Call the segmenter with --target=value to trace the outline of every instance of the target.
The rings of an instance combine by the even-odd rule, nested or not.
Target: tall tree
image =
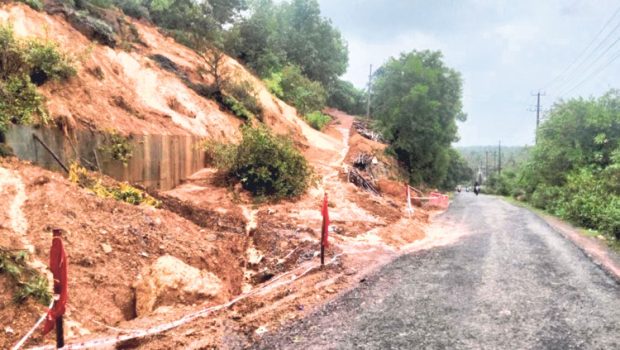
[[[431,185],[440,185],[447,173],[450,158],[448,153],[451,143],[457,140],[457,120],[464,121],[467,117],[462,111],[461,93],[462,85],[460,74],[444,65],[441,52],[421,51],[414,51],[409,53],[404,53],[398,58],[392,58],[376,72],[373,100],[373,116],[377,121],[380,129],[391,144],[391,148],[410,171],[411,176],[410,180],[415,183],[424,182]]]

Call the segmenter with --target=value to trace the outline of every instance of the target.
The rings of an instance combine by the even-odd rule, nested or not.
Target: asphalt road
[[[593,263],[578,249],[530,211],[514,206],[495,198],[464,193],[458,195],[448,211],[436,219],[448,224],[455,224],[470,232],[454,244],[404,256],[389,264],[355,288],[303,320],[278,333],[266,336],[254,349],[559,349],[620,349],[620,286]]]

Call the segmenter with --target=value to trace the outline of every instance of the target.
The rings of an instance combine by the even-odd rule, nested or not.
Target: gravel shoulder
[[[468,231],[460,240],[451,245],[417,252],[401,257],[366,279],[360,285],[301,321],[294,324],[279,333],[267,336],[253,349],[409,349],[414,348],[449,349],[620,349],[620,287],[617,282],[597,266],[575,245],[566,239],[542,219],[527,209],[514,206],[496,198],[484,196],[476,197],[468,193],[458,195],[448,211],[435,219],[443,227]]]

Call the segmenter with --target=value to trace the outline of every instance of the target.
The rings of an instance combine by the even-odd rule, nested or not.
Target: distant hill
[[[484,175],[488,166],[488,173],[490,174],[497,171],[498,167],[498,154],[499,148],[497,144],[492,146],[478,146],[456,147],[476,174],[480,170]],[[501,164],[502,170],[510,170],[515,168],[528,159],[530,153],[531,147],[527,146],[501,146]]]

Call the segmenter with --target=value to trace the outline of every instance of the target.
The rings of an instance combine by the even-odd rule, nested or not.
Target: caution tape
[[[242,294],[226,303],[215,306],[208,307],[171,322],[145,329],[137,329],[129,330],[124,334],[119,334],[115,336],[95,339],[65,345],[62,350],[74,350],[115,345],[128,340],[145,337],[161,333],[180,326],[198,318],[203,317],[209,314],[229,307],[248,297],[259,294],[264,290],[272,286],[278,281],[289,275],[293,275],[292,279],[279,283],[277,286],[289,284],[304,276],[313,270],[319,268],[319,266],[311,266],[297,276],[294,272],[301,269],[301,267],[293,271],[290,271],[274,278],[267,284],[258,289],[254,289],[246,293]],[[52,350],[57,349],[52,345],[46,345],[30,348],[30,350]],[[333,264],[341,254],[337,254],[326,265]]]
[[[12,350],[17,350],[21,348],[27,340],[31,337],[34,332],[40,325],[45,319],[47,315],[47,310],[37,321],[33,327],[21,338],[19,342],[15,344],[12,348]],[[54,301],[53,298],[48,307],[48,309],[51,309],[53,305]]]

